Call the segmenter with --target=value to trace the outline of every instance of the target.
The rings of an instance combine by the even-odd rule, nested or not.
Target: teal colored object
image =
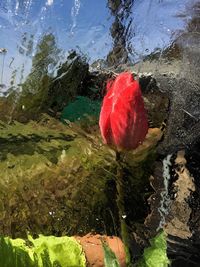
[[[62,122],[65,118],[66,119],[72,122],[83,119],[88,118],[86,117],[90,116],[98,118],[99,116],[101,104],[101,102],[96,100],[95,102],[87,97],[82,96],[78,96],[75,101],[69,104],[64,108],[62,114],[61,113],[61,118]]]
[[[77,242],[75,238],[66,236],[62,237],[46,236],[40,235],[39,238],[34,239],[29,235],[28,240],[24,240],[19,238],[13,239],[6,237],[0,237],[0,266],[3,267],[79,267],[86,267],[86,260],[81,245]]]

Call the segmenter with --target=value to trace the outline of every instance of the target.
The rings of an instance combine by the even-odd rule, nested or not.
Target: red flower
[[[139,144],[143,142],[148,131],[148,122],[143,100],[140,88],[138,81],[134,80],[132,74],[128,72],[125,72],[118,75],[114,81],[108,81],[107,86],[107,94],[105,95],[101,109],[99,123],[101,134],[105,143],[109,145],[113,146],[119,150],[124,149],[129,150],[137,148]]]

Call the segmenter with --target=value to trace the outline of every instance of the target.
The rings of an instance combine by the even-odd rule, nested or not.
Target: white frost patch
[[[159,226],[158,225],[157,231],[163,228],[163,227],[165,223],[165,218],[169,211],[170,200],[169,195],[169,187],[170,173],[171,159],[172,155],[166,155],[168,156],[164,158],[163,163],[163,175],[164,185],[164,189],[161,194],[161,197],[160,206],[158,209],[161,219],[160,217],[160,221]]]

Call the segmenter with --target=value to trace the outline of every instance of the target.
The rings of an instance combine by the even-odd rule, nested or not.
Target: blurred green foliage
[[[0,232],[5,235],[10,235],[13,237],[21,237],[25,235],[27,230],[33,234],[41,233],[47,235],[69,235],[86,233],[94,229],[100,232],[105,230],[105,224],[109,225],[108,232],[112,232],[114,227],[110,216],[109,207],[115,213],[115,207],[113,204],[114,192],[110,193],[110,184],[114,177],[113,171],[115,167],[114,162],[115,158],[113,153],[106,146],[102,146],[100,136],[93,136],[89,135],[76,125],[68,126],[48,116],[44,116],[40,122],[31,121],[26,124],[15,122],[9,125],[5,123],[0,122],[0,225]]]
[[[161,231],[157,236],[150,240],[150,247],[146,248],[144,251],[142,260],[139,262],[138,267],[168,267],[170,264],[170,262],[167,256],[167,248],[166,233],[163,231]]]
[[[62,237],[46,236],[40,235],[38,238],[34,239],[30,236],[25,240],[19,238],[17,239],[13,239],[6,237],[0,237],[0,266],[5,267],[51,267],[55,266],[60,267],[86,267],[86,261],[84,253],[81,246],[75,238],[66,236]]]

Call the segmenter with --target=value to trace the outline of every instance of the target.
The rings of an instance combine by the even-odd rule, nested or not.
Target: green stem
[[[131,260],[130,249],[130,237],[127,224],[126,223],[126,215],[124,199],[125,199],[125,192],[124,179],[124,175],[123,168],[121,164],[121,157],[120,152],[116,152],[117,171],[116,180],[117,197],[116,201],[118,209],[120,224],[120,229],[122,240],[125,246],[126,256],[126,261],[127,265],[129,265]]]

